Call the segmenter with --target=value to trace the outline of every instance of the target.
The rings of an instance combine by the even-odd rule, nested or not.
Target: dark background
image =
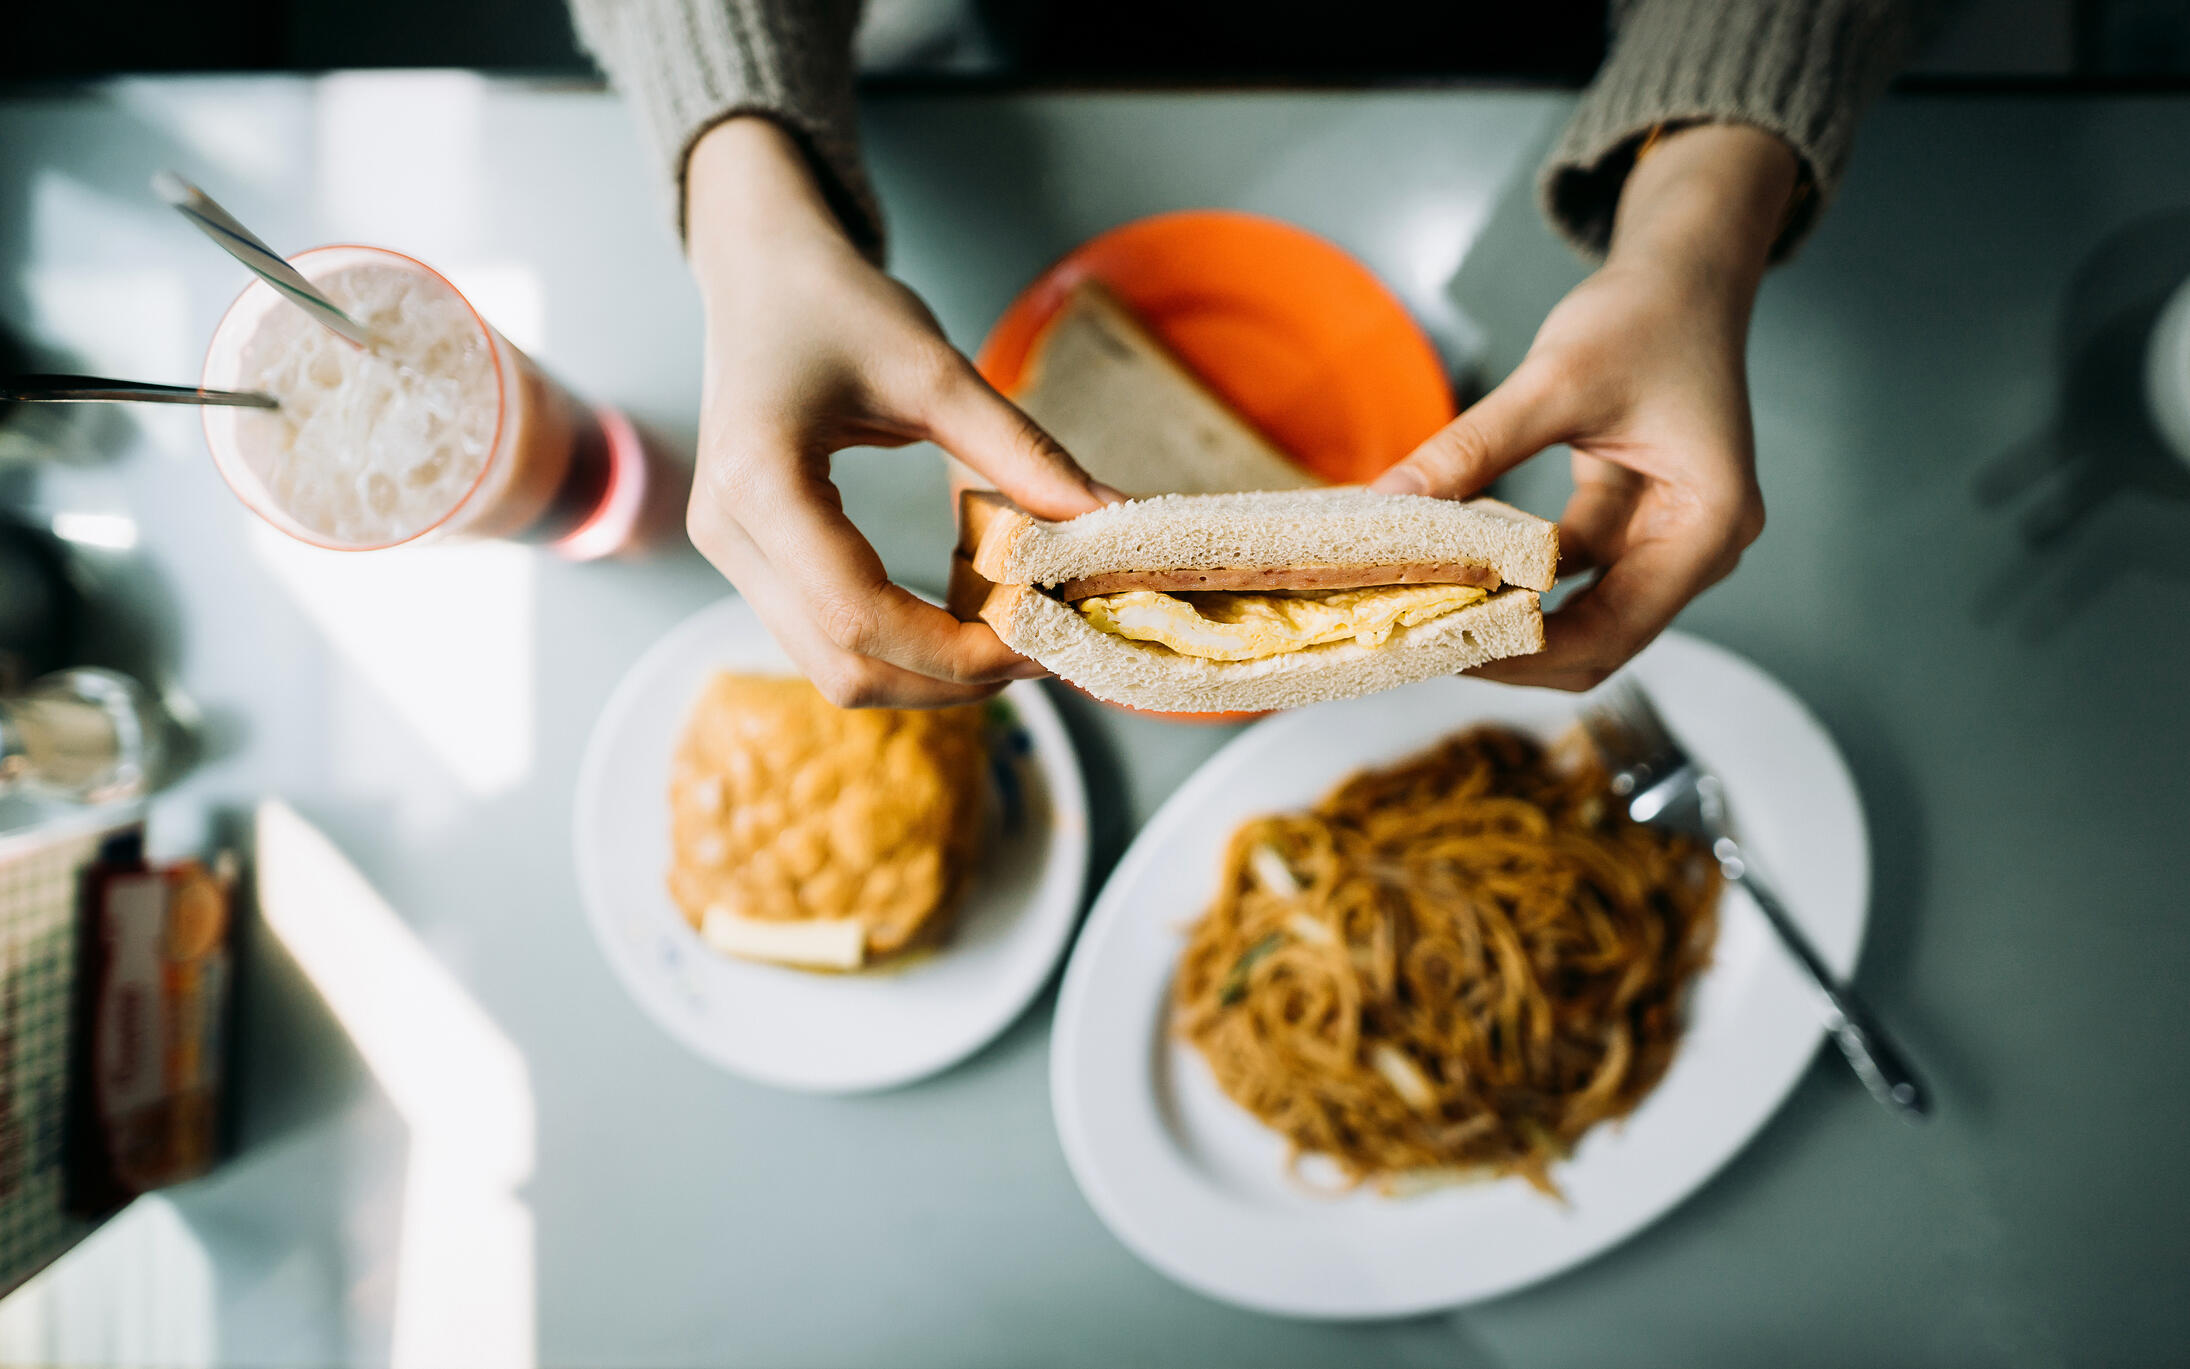
[[[1580,83],[1600,57],[1603,0],[1047,0],[869,0],[860,56],[868,76],[894,83],[1299,83],[1478,78]],[[518,74],[588,77],[594,69],[574,39],[563,0],[94,0],[90,3],[15,0],[0,38],[0,80],[65,80],[125,73],[267,71],[402,67],[467,67]],[[2190,4],[2183,0],[1967,0],[1928,47],[1915,79],[2074,86],[2180,85],[2190,78]]]

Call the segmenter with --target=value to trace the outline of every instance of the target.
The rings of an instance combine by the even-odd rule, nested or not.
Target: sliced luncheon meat
[[[1462,563],[1422,563],[1380,566],[1305,566],[1262,568],[1221,568],[1110,572],[1063,581],[1054,588],[1055,596],[1068,602],[1136,590],[1168,592],[1219,591],[1246,592],[1288,590],[1332,590],[1393,585],[1444,584],[1493,589],[1501,584],[1498,573],[1486,565]]]

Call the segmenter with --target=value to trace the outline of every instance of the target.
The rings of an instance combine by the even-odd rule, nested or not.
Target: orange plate
[[[1014,300],[991,330],[976,359],[983,376],[1007,395],[1017,392],[1033,345],[1079,282],[1092,277],[1109,288],[1208,385],[1299,464],[1330,483],[1365,483],[1401,459],[1454,416],[1454,399],[1439,355],[1402,305],[1366,267],[1329,241],[1273,218],[1232,210],[1186,210],[1131,221],[1089,240],[1058,261]],[[1237,722],[1261,713],[1149,714],[1184,721]]]
[[[1001,391],[1015,393],[1034,343],[1077,283],[1092,276],[1110,288],[1206,383],[1297,462],[1330,483],[1366,483],[1454,417],[1453,396],[1440,357],[1401,304],[1367,268],[1334,244],[1294,226],[1264,216],[1229,210],[1187,210],[1157,215],[1120,225],[1072,250],[1017,297],[991,330],[978,355],[979,370]]]

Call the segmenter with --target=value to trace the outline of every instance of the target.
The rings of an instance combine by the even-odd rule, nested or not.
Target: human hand
[[[1743,352],[1754,295],[1795,185],[1796,158],[1775,136],[1745,127],[1706,124],[1670,134],[1631,173],[1622,194],[1607,262],[1550,311],[1525,359],[1504,382],[1374,483],[1375,489],[1456,497],[1474,494],[1511,467],[1553,443],[1570,446],[1575,490],[1559,522],[1562,574],[1599,569],[1599,577],[1546,618],[1546,650],[1478,668],[1487,679],[1576,690],[1590,689],[1647,645],[1690,599],[1728,574],[1763,528],[1764,510],[1756,476]]]
[[[793,140],[773,121],[734,118],[701,137],[688,166],[688,241],[707,321],[699,458],[686,524],[693,543],[744,595],[778,641],[827,698],[842,706],[938,706],[979,700],[1009,681],[1047,673],[1004,646],[986,625],[959,621],[890,582],[878,555],[846,516],[829,472],[831,454],[845,447],[935,441],[1025,508],[1047,518],[1070,518],[1119,496],[1089,479],[1050,437],[987,384],[947,340],[918,296],[867,261],[847,239]]]

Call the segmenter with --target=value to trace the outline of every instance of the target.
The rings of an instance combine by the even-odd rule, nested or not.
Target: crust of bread
[[[960,494],[958,512],[958,552],[970,556],[993,536],[999,539],[1017,537],[1020,533],[1005,530],[1037,521],[999,492],[992,489],[966,489]]]
[[[1495,500],[1455,501],[1350,488],[1204,495],[1166,495],[1111,505],[1061,523],[1036,519],[992,491],[967,491],[961,502],[961,546],[980,575],[994,583],[1047,585],[1114,571],[1319,566],[1369,566],[1453,562],[1489,565],[1505,584],[1547,591],[1555,580],[1558,550],[1555,525]]]
[[[963,553],[953,553],[944,607],[955,617],[964,622],[980,620],[989,595],[997,587],[977,573],[971,562]]]
[[[1094,696],[1134,708],[1159,712],[1220,712],[1276,709],[1368,694],[1425,679],[1454,674],[1497,659],[1540,651],[1545,643],[1539,597],[1534,590],[1509,586],[1482,602],[1410,628],[1401,628],[1376,647],[1348,641],[1251,661],[1213,661],[1101,632],[1076,610],[1025,584],[989,585],[974,612],[1012,648]]]

